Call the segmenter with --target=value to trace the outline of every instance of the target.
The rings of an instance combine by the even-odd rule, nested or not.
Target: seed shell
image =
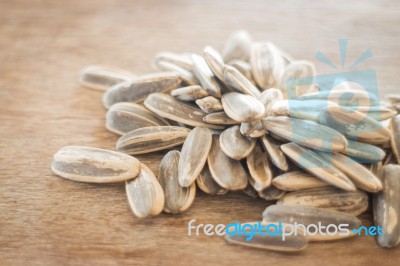
[[[240,129],[238,125],[226,129],[221,133],[220,138],[220,147],[225,154],[231,158],[236,160],[240,160],[246,157],[251,153],[255,146],[256,142],[254,139],[248,138],[244,136],[240,133]]]

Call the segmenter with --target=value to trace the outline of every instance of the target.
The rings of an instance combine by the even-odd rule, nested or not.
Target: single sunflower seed
[[[258,193],[260,198],[261,198],[267,201],[274,201],[278,200],[282,197],[283,197],[286,192],[286,191],[281,190],[278,188],[272,185],[259,192]]]
[[[184,187],[180,186],[178,176],[178,171],[180,156],[180,152],[175,150],[171,150],[165,155],[161,161],[159,171],[159,175],[158,179],[162,188],[164,192],[165,198],[164,211],[175,214],[183,212],[190,207],[194,200],[196,192],[196,186],[194,182],[189,187]]]
[[[382,167],[381,173],[381,177],[383,185],[383,190],[375,195],[374,193],[373,202],[373,212],[375,225],[382,227],[383,233],[382,235],[377,235],[377,241],[380,246],[387,248],[391,248],[397,246],[400,242],[400,165],[387,165]]]
[[[253,96],[257,98],[261,95],[261,94],[257,87],[238,70],[232,66],[226,65],[223,69],[223,73],[224,79],[228,85],[229,85],[237,91],[246,94]]]
[[[242,60],[233,60],[227,63],[229,65],[235,68],[244,76],[254,84],[255,84],[255,82],[253,78],[251,70],[251,66],[249,63]]]
[[[268,158],[259,145],[256,145],[252,152],[247,156],[246,161],[249,171],[250,175],[249,182],[253,188],[257,191],[261,192],[262,191],[271,185],[271,183],[273,176],[273,172],[270,165]]]
[[[122,82],[129,82],[134,79],[134,75],[130,72],[105,66],[92,65],[87,67],[82,70],[80,74],[79,83],[84,87],[96,90],[105,91],[114,85],[118,84]]]
[[[106,108],[108,108],[113,104],[120,102],[139,102],[145,99],[149,94],[157,92],[166,92],[171,90],[177,88],[181,81],[180,75],[173,72],[160,72],[162,73],[151,74],[135,79],[134,81],[121,83],[115,85],[104,93],[103,98],[103,103]]]
[[[220,112],[218,112],[207,114],[203,119],[203,121],[210,124],[221,125],[236,125],[241,123],[231,118],[223,111]]]
[[[216,125],[209,124],[204,122],[203,119],[206,115],[202,110],[194,106],[187,103],[176,100],[174,97],[165,94],[159,93],[153,93],[148,96],[144,102],[144,105],[150,110],[159,116],[191,126],[202,126],[217,129],[222,129],[223,127]]]
[[[158,62],[168,62],[190,71],[192,71],[193,65],[193,63],[189,55],[185,54],[181,54],[169,52],[160,52],[162,53],[158,53],[155,57],[155,63],[157,66]]]
[[[324,181],[334,186],[338,187],[347,191],[355,191],[356,188],[350,179],[331,164],[322,158],[314,152],[306,148],[302,147],[297,144],[292,142],[281,146],[282,151],[291,159],[298,165],[308,172],[314,175]]]
[[[265,135],[260,138],[263,147],[267,153],[268,157],[273,164],[278,168],[283,171],[287,171],[289,167],[288,164],[286,157],[282,151],[280,147],[281,143],[267,135]]]
[[[158,68],[163,71],[175,72],[175,73],[179,74],[179,75],[182,80],[182,82],[188,85],[197,85],[200,83],[192,72],[180,66],[167,61],[158,61],[157,64]]]
[[[317,188],[298,191],[287,193],[281,198],[278,200],[277,205],[289,205],[314,207],[327,209],[347,213],[352,215],[357,216],[363,213],[367,210],[368,206],[368,195],[364,192],[360,190],[353,192],[344,191],[340,189],[333,187],[325,187],[323,188]]]
[[[246,61],[249,59],[250,55],[250,50],[252,41],[250,35],[245,31],[243,29],[232,34],[229,38],[222,51],[222,56],[225,62],[228,62],[232,60],[237,59]]]
[[[348,106],[349,109],[360,112],[378,121],[381,121],[389,119],[398,114],[397,113],[397,112],[390,107],[387,107],[379,105],[377,106]]]
[[[272,184],[276,187],[282,190],[289,191],[293,191],[306,190],[316,188],[328,187],[331,185],[326,182],[318,178],[313,175],[303,171],[298,170],[296,171],[290,171],[276,177],[272,180]]]
[[[400,165],[400,115],[396,115],[398,116],[393,117],[390,122],[390,129],[392,137],[391,138],[391,147],[394,154],[397,160],[397,164],[398,162]]]
[[[201,99],[196,100],[196,104],[205,112],[208,113],[212,113],[216,112],[223,111],[223,107],[221,101],[218,99],[212,96],[208,96]]]
[[[281,90],[274,88],[269,88],[271,89],[264,90],[261,94],[259,98],[259,99],[263,104],[265,108],[265,115],[270,115],[272,106],[273,106],[275,102],[281,101],[284,98],[282,93]]]
[[[302,100],[328,100],[336,103],[341,106],[373,106],[379,104],[379,100],[375,95],[371,94],[366,91],[362,90],[350,89],[346,89],[344,90],[337,90],[321,91],[314,93],[307,94],[297,97],[297,99]]]
[[[154,126],[150,127],[140,128],[132,131],[124,135],[119,138],[116,144],[116,150],[130,155],[143,154],[158,151],[177,146],[182,144],[189,133],[190,129],[181,127],[173,126]]]
[[[346,150],[342,152],[344,154],[350,157],[356,161],[360,163],[375,163],[379,162],[383,160],[386,154],[384,150],[374,145],[369,144],[349,139],[347,139],[348,145]]]
[[[224,66],[225,64],[223,59],[221,55],[217,50],[210,46],[206,46],[203,51],[203,54],[204,58],[208,65],[211,70],[218,79],[223,82],[225,81],[224,76]]]
[[[228,190],[223,188],[216,183],[213,178],[207,164],[206,164],[200,173],[196,180],[196,183],[199,188],[204,192],[211,195],[224,195],[229,192],[228,191]]]
[[[208,166],[214,180],[223,188],[229,190],[241,190],[247,187],[248,181],[248,175],[242,165],[240,161],[235,160],[229,157],[224,153],[220,147],[219,135],[212,135],[212,144],[210,152],[207,159]]]
[[[213,96],[217,98],[221,98],[221,89],[220,85],[217,80],[214,76],[212,72],[204,58],[198,55],[194,54],[192,55],[193,67],[193,71],[195,75],[204,89],[209,93],[209,95]]]
[[[140,173],[135,179],[127,180],[125,186],[129,204],[134,215],[140,218],[145,218],[145,217],[158,215],[163,210],[164,204],[164,193],[162,188],[160,184],[152,171],[145,165],[141,163],[140,166]]]
[[[124,181],[128,179],[134,179],[139,173],[140,165],[139,161],[135,158],[122,153],[113,151],[96,148],[80,146],[66,146],[59,150],[53,156],[51,168],[54,173],[64,178],[80,182],[97,183],[107,183]]]
[[[262,120],[255,120],[257,121],[243,122],[242,122],[240,126],[240,130],[241,134],[247,137],[254,138],[258,138],[266,134],[266,130],[261,121]]]
[[[240,133],[240,129],[238,125],[236,125],[224,130],[221,134],[219,139],[220,141],[220,148],[225,154],[231,158],[236,160],[240,160],[246,157],[251,153],[255,146],[256,142],[254,139],[245,137]]]
[[[195,180],[198,176],[206,163],[207,158],[211,147],[212,139],[212,133],[210,129],[203,127],[196,127],[189,133],[185,140],[182,147],[181,154],[179,162],[179,169],[178,174],[179,178],[179,184],[183,187],[188,187],[193,184]]]
[[[259,197],[259,194],[258,193],[250,183],[248,183],[245,189],[242,190],[243,193],[252,198],[254,198],[254,199]]]
[[[265,110],[264,105],[254,97],[249,95],[244,94],[235,92],[231,92],[223,95],[222,98],[222,103],[224,110],[228,116],[237,121],[244,122],[257,120],[263,117]]]
[[[201,86],[197,85],[193,85],[191,86],[183,87],[172,90],[170,94],[171,96],[175,97],[180,100],[185,101],[194,101],[208,96],[208,94],[206,90],[204,90]]]
[[[283,90],[289,94],[294,94],[297,96],[303,95],[315,91],[315,86],[313,81],[315,74],[315,69],[314,64],[308,61],[302,60],[294,61],[287,65],[284,72],[282,80],[282,84]],[[303,85],[299,84],[301,79],[301,81],[308,80],[311,82],[306,82],[310,85]]]

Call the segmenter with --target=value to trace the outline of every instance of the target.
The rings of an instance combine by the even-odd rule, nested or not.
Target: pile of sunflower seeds
[[[71,180],[94,183],[125,182],[128,200],[133,213],[138,217],[150,217],[164,212],[176,214],[186,211],[195,199],[196,189],[212,195],[223,195],[231,191],[242,191],[251,197],[276,202],[262,213],[263,223],[296,223],[348,224],[356,229],[361,223],[357,216],[368,210],[369,196],[373,196],[373,213],[375,224],[383,227],[383,235],[376,238],[381,247],[394,247],[400,242],[400,165],[400,117],[397,113],[400,106],[400,95],[388,95],[386,101],[381,101],[364,90],[352,87],[351,83],[342,82],[342,89],[323,92],[314,84],[296,88],[296,97],[288,99],[288,81],[316,75],[312,62],[294,59],[270,42],[254,42],[246,31],[238,31],[230,37],[221,53],[210,46],[205,47],[201,54],[163,52],[156,55],[154,64],[162,72],[138,77],[127,71],[101,66],[91,66],[83,69],[79,83],[88,88],[103,91],[103,103],[106,109],[106,129],[121,136],[116,143],[116,151],[80,146],[63,147],[53,156],[52,169],[57,175]],[[319,234],[311,236],[291,236],[284,241],[277,237],[256,235],[250,242],[242,235],[226,236],[227,242],[272,250],[295,251],[304,249],[309,241],[321,241],[338,239],[344,236]],[[161,162],[158,177],[146,166],[133,156],[163,150],[168,150]]]

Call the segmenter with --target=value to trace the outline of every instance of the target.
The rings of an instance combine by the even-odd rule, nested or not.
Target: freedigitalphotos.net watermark
[[[235,222],[227,225],[221,224],[214,225],[212,224],[195,224],[196,220],[193,219],[188,222],[188,236],[198,236],[202,234],[206,236],[223,236],[227,234],[228,236],[242,235],[246,236],[246,240],[249,241],[256,235],[265,236],[281,237],[282,241],[285,241],[288,236],[305,235],[303,236],[326,235],[333,236],[337,235],[341,236],[358,235],[372,236],[383,235],[382,227],[378,226],[361,226],[357,228],[349,228],[349,224],[332,224],[324,225],[320,222],[313,224],[309,224],[305,225],[300,223],[294,222],[293,224],[281,223],[283,222],[269,223],[258,222],[250,223],[243,223]]]

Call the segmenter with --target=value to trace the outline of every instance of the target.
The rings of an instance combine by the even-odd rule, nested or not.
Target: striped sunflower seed
[[[185,54],[181,54],[169,52],[160,52],[162,53],[158,53],[155,57],[155,63],[157,66],[158,62],[168,62],[178,66],[189,71],[192,71],[193,67],[193,63],[190,56]]]
[[[221,125],[236,125],[241,123],[231,118],[223,111],[220,112],[210,113],[203,118],[203,121],[210,124]]]
[[[334,128],[338,131],[342,133],[350,138],[358,140],[364,142],[372,144],[381,144],[389,141],[391,135],[389,130],[383,127],[380,123],[373,119],[359,112],[340,106],[329,106],[321,111],[319,121],[320,119],[320,123],[329,127]]]
[[[158,61],[157,64],[158,68],[163,71],[175,72],[175,73],[179,74],[179,75],[182,80],[182,82],[188,85],[197,85],[200,83],[199,82],[195,76],[191,71],[187,70],[184,68],[167,61]]]
[[[315,74],[315,69],[314,64],[308,61],[302,60],[294,61],[289,64],[285,69],[282,80],[282,86],[284,91],[288,91],[288,85],[290,89],[296,89],[296,95],[303,95],[311,92],[315,89],[314,85],[308,85],[300,86],[295,82],[299,79],[304,79],[306,78],[312,81]],[[313,84],[313,82],[308,83]]]
[[[397,114],[397,112],[390,107],[387,107],[379,105],[377,106],[348,106],[349,109],[360,112],[378,121],[381,121],[386,120],[391,118]]]
[[[284,72],[285,65],[284,60],[275,45],[269,42],[262,42],[258,43],[253,43],[251,50],[250,63],[252,67],[252,73],[255,80],[259,87],[264,90],[271,88],[276,88],[280,87],[280,83]]]
[[[347,139],[348,144],[347,148],[348,149],[342,153],[350,157],[356,161],[360,163],[374,163],[379,162],[383,160],[386,154],[385,151],[378,147],[374,145],[369,144],[356,141],[355,140]]]
[[[250,55],[250,49],[252,41],[250,35],[245,31],[243,29],[232,34],[229,38],[222,51],[222,56],[225,62],[228,62],[232,60],[237,59],[246,61],[249,59]]]
[[[236,160],[240,160],[246,157],[251,153],[254,148],[256,143],[255,139],[248,138],[244,136],[240,133],[239,125],[236,125],[224,130],[221,134],[219,139],[220,141],[220,148],[225,154],[231,158]]]
[[[382,167],[381,177],[383,184],[383,190],[375,195],[374,193],[373,204],[373,209],[374,221],[376,226],[381,226],[383,230],[382,235],[377,235],[377,241],[380,246],[388,248],[394,247],[400,243],[400,165],[387,165]]]
[[[320,188],[310,189],[286,193],[283,197],[278,200],[277,205],[285,205],[306,206],[311,207],[322,208],[347,213],[352,215],[357,216],[363,213],[367,210],[368,206],[368,195],[364,192],[360,190],[353,192],[349,192],[333,187],[326,187],[324,188]]]
[[[350,229],[357,228],[361,225],[361,221],[356,217],[352,215],[340,212],[325,209],[301,206],[293,206],[271,205],[263,212],[263,222],[275,222],[292,223],[296,222],[307,227],[310,224],[317,224],[319,221],[323,227],[332,224],[338,226],[341,224],[349,224],[349,234],[330,234],[323,232],[323,234],[318,233],[314,235],[307,235],[308,241],[328,241],[350,237],[356,235]]]
[[[289,167],[288,168],[288,163],[286,157],[282,151],[280,147],[280,143],[274,139],[267,135],[265,135],[260,138],[263,147],[267,153],[268,157],[273,164],[278,168],[283,171],[287,171]]]
[[[265,108],[265,115],[270,115],[271,109],[275,102],[277,102],[283,100],[283,96],[282,92],[279,89],[271,88],[270,89],[264,90],[260,96],[259,99],[263,104]]]
[[[172,90],[170,94],[171,96],[175,97],[180,100],[185,101],[194,101],[208,96],[208,94],[206,90],[204,90],[201,86],[197,85],[193,85],[191,86],[183,87]]]
[[[284,138],[309,148],[325,151],[340,152],[345,151],[347,146],[347,140],[341,133],[331,128],[311,121],[281,116],[269,117],[263,119],[263,123],[266,129]]]
[[[80,146],[66,146],[59,150],[54,154],[51,168],[54,173],[64,178],[80,182],[97,183],[105,183],[125,181],[125,180],[134,178],[139,174],[140,164],[138,160],[135,158],[122,153],[96,148]]]
[[[336,103],[341,106],[371,106],[378,105],[379,101],[377,97],[363,90],[348,89],[346,90],[341,90],[321,91],[316,93],[312,93],[304,95],[298,97],[299,100],[328,100]]]
[[[203,51],[203,56],[209,67],[213,73],[220,81],[224,82],[224,66],[225,64],[223,59],[221,55],[217,50],[210,46],[206,46]]]
[[[195,75],[204,89],[209,93],[209,95],[213,96],[217,98],[221,98],[221,88],[217,80],[214,76],[212,72],[204,58],[198,55],[194,54],[192,55],[193,67],[193,71]]]
[[[279,234],[275,236],[271,234],[257,234],[253,236],[250,240],[247,239],[249,234],[235,234],[231,226],[228,232],[225,236],[225,240],[229,243],[255,248],[263,249],[282,252],[298,252],[304,250],[307,246],[308,241],[305,236],[301,235],[291,235],[286,238],[285,237],[285,241],[282,240],[282,236]],[[247,225],[252,225],[257,226],[258,222],[248,223],[240,225],[245,231],[250,233],[250,229]],[[268,229],[269,231],[273,224],[276,229],[283,224],[273,223],[268,223]]]
[[[378,177],[377,177],[372,173],[364,166],[344,155],[339,153],[328,153],[320,152],[316,151],[316,153],[342,172],[359,188],[372,193],[380,191],[382,188],[382,184]]]
[[[212,135],[212,144],[210,152],[207,159],[208,166],[214,180],[223,188],[229,190],[241,190],[247,187],[248,181],[248,176],[240,161],[234,160],[224,154],[220,147],[219,135]]]
[[[151,74],[138,78],[131,82],[120,83],[114,86],[105,92],[103,96],[103,103],[106,108],[108,108],[112,105],[118,102],[139,102],[143,100],[150,94],[156,92],[166,92],[171,90],[177,88],[181,81],[180,75],[172,72],[163,72],[161,73]]]
[[[261,121],[262,120],[255,120],[257,121],[243,122],[242,122],[240,126],[240,130],[241,134],[247,137],[253,138],[257,138],[262,136],[266,134],[266,130]]]
[[[212,139],[212,133],[210,129],[203,127],[196,127],[190,132],[185,141],[182,147],[181,154],[179,162],[179,169],[178,173],[179,179],[179,184],[183,187],[188,187],[193,184],[195,180],[198,176],[206,163],[207,158],[211,147]]]
[[[224,111],[223,110],[222,104],[220,100],[212,96],[208,96],[201,99],[196,100],[196,104],[205,112],[208,113],[212,113],[220,111]]]
[[[277,188],[276,187],[271,185],[272,186],[270,186],[259,192],[258,193],[260,198],[261,198],[267,201],[274,201],[278,200],[282,197],[283,197],[286,192]]]
[[[222,98],[222,103],[224,110],[229,117],[237,121],[244,122],[257,120],[263,117],[265,110],[264,105],[254,97],[252,96],[235,92],[231,92],[223,95]]]
[[[145,217],[158,215],[163,210],[164,204],[164,193],[162,188],[160,184],[152,171],[144,164],[140,164],[140,173],[135,179],[127,180],[125,186],[129,204],[134,215],[140,218],[145,218]]]
[[[153,93],[148,96],[144,102],[144,105],[150,110],[156,114],[162,117],[185,124],[192,126],[202,126],[210,128],[218,129],[222,129],[223,127],[216,125],[209,124],[204,122],[203,119],[206,115],[202,110],[194,106],[187,103],[176,100],[174,97],[165,94],[159,93]]]
[[[287,191],[293,191],[306,190],[316,188],[328,187],[331,185],[327,183],[306,172],[302,171],[292,171],[283,174],[276,177],[272,180],[272,184],[276,187],[282,190]]]
[[[122,102],[112,105],[106,114],[106,128],[110,131],[119,135],[123,135],[133,130],[144,127],[152,126],[156,126],[169,125],[166,121],[158,117],[139,104]]]
[[[175,150],[168,152],[161,161],[159,171],[159,175],[158,179],[162,188],[164,192],[165,197],[164,212],[171,213],[175,214],[183,212],[189,208],[193,202],[195,197],[196,191],[196,186],[194,182],[189,187],[181,187],[179,183],[178,174],[178,168],[180,157],[180,152]]]
[[[204,192],[211,195],[224,195],[229,192],[228,191],[220,186],[214,180],[209,169],[207,164],[206,164],[200,173],[196,180],[196,183],[199,188]]]
[[[177,146],[182,144],[189,133],[190,129],[181,127],[173,126],[154,126],[150,127],[140,128],[132,131],[124,135],[119,138],[116,144],[116,150],[130,155],[143,154],[158,151]]]
[[[253,83],[251,84],[255,84],[255,82],[253,78],[251,70],[251,66],[249,63],[242,60],[233,60],[227,63],[229,65],[235,68],[244,76],[250,81]]]
[[[398,162],[400,165],[400,115],[397,115],[391,119],[390,126],[390,128],[389,126],[392,135],[391,142],[391,147],[394,154],[397,160],[397,164]]]
[[[271,183],[273,176],[273,172],[270,165],[268,158],[259,145],[256,145],[252,152],[247,156],[246,161],[249,171],[250,175],[249,182],[253,188],[257,191],[262,191],[271,185]]]
[[[228,84],[237,91],[246,94],[253,96],[257,98],[261,95],[261,94],[257,87],[238,70],[235,68],[231,66],[228,65],[223,68],[223,73],[224,79],[226,82]]]
[[[87,67],[82,70],[80,74],[79,83],[84,87],[96,90],[105,91],[114,85],[118,84],[122,82],[129,82],[134,79],[134,75],[130,72],[110,67],[93,65]]]
[[[307,171],[324,181],[334,186],[338,187],[347,191],[355,191],[356,188],[349,178],[341,172],[331,164],[322,158],[314,152],[306,148],[300,146],[292,142],[281,146],[282,151],[294,162],[303,168]]]

